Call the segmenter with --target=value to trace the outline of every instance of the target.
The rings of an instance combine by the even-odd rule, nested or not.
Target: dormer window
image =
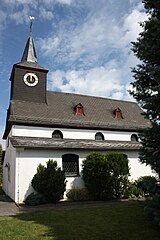
[[[63,135],[61,131],[59,130],[55,130],[52,134],[52,138],[59,139],[63,139]]]
[[[84,116],[85,114],[84,113],[84,109],[82,104],[80,103],[76,105],[75,110],[75,115]]]
[[[117,108],[113,111],[113,115],[114,114],[116,119],[123,119],[122,111],[119,107]]]

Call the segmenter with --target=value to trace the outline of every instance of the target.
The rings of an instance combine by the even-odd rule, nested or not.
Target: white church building
[[[109,151],[117,151],[126,154],[129,160],[131,179],[134,180],[141,176],[148,175],[153,175],[150,168],[139,162],[138,157],[138,153],[141,146],[138,137],[138,132],[150,126],[150,122],[142,116],[142,111],[136,103],[132,102],[68,93],[47,91],[46,85],[48,71],[38,64],[32,35],[30,33],[21,61],[13,66],[12,72],[10,78],[11,84],[10,103],[7,114],[6,126],[3,138],[6,139],[6,148],[3,163],[3,189],[7,195],[17,203],[22,203],[27,196],[33,191],[31,181],[40,163],[44,165],[50,159],[57,161],[58,166],[65,170],[67,185],[67,190],[73,187],[79,188],[84,186],[82,178],[82,163],[88,154],[94,151],[106,152]]]

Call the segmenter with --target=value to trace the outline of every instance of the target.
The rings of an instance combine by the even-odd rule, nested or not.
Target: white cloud
[[[48,5],[47,2],[50,3],[56,3],[56,0],[52,1],[38,0],[3,0],[3,2],[7,16],[8,21],[12,21],[14,20],[16,24],[22,24],[25,22],[29,22],[29,15],[36,15],[38,19],[39,18],[47,20],[49,20],[49,21],[53,19],[53,14],[54,4],[52,4]]]
[[[137,38],[139,34],[142,30],[142,27],[138,24],[141,22],[142,22],[147,19],[146,13],[139,11],[139,5],[136,10],[135,8],[124,20],[123,29],[124,33],[123,38],[122,36],[120,43],[121,41],[122,46],[126,45],[132,41],[136,41]]]
[[[51,53],[51,52],[55,53],[53,52],[56,51],[60,43],[59,37],[50,37],[46,39],[39,39],[38,44],[40,45],[41,51],[43,51],[44,54],[47,55]]]
[[[68,92],[73,92],[90,95],[123,99],[129,99],[127,91],[128,86],[126,84],[122,85],[121,80],[125,74],[123,72],[124,69],[122,69],[118,66],[118,62],[114,61],[111,61],[105,66],[96,67],[86,71],[84,70],[74,70],[62,71],[58,70],[54,72],[51,72],[49,76],[49,89],[53,90],[58,89],[61,91]]]
[[[97,10],[92,8],[91,13],[87,15],[83,22],[70,29],[61,27],[57,32],[57,33],[45,39],[40,39],[38,43],[44,55],[51,60],[51,72],[49,76],[49,89],[54,90],[60,89],[60,91],[81,93],[83,94],[125,99],[133,99],[129,95],[127,91],[129,87],[129,83],[132,81],[131,67],[135,66],[138,60],[134,56],[130,49],[131,47],[131,41],[135,41],[141,29],[138,23],[146,19],[146,15],[142,10],[142,5],[139,4],[120,19],[116,18],[108,12],[106,6]],[[52,70],[52,66],[59,66],[62,64],[66,67],[62,70]]]
[[[13,13],[18,9],[16,8],[23,7],[25,8],[26,6],[31,8],[32,9],[36,9],[38,5],[38,2],[40,1],[34,0],[1,0],[4,5],[6,8],[7,10],[8,8],[8,13],[12,13],[9,11],[13,11]]]
[[[62,63],[68,65],[68,67],[72,67],[74,64],[78,67],[84,68],[88,68],[92,67],[98,63],[100,58],[102,58],[102,55],[106,54],[106,58],[110,54],[110,50],[113,44],[114,40],[118,39],[119,35],[119,30],[116,25],[112,28],[111,24],[109,24],[109,18],[107,21],[103,21],[103,19],[98,18],[94,19],[94,17],[87,21],[83,24],[75,28],[70,30],[62,28],[60,28],[57,34],[49,37],[45,39],[40,39],[38,44],[40,49],[42,50],[41,53],[50,58],[54,61],[58,63]],[[107,22],[110,27],[106,28]]]
[[[99,17],[96,18],[92,17],[79,28],[74,31],[71,36],[69,40],[70,48],[72,51],[70,55],[71,59],[72,57],[74,62],[79,55],[86,54],[91,61],[93,60],[97,60],[100,55],[110,47],[113,42],[114,38],[115,40],[117,39],[119,30],[118,30],[117,26],[113,26],[113,23],[109,24],[109,20],[106,16],[105,20],[103,17],[99,18]]]
[[[52,13],[54,12],[44,9],[46,8],[40,7],[39,9],[40,15],[38,15],[44,19],[49,20],[53,19],[54,14]]]
[[[25,22],[29,22],[29,16],[36,8],[37,10],[38,2],[39,1],[33,0],[1,0],[3,1],[3,5],[5,10],[5,14],[7,15],[7,22],[11,21],[13,22],[14,20],[16,24],[21,24]]]
[[[3,2],[9,6],[15,6],[15,7],[19,5],[24,5],[25,4],[30,5],[31,4],[33,6],[37,5],[36,2],[38,1],[34,0],[2,0]]]
[[[74,1],[72,0],[55,0],[58,2],[64,4],[70,4]]]
[[[11,14],[10,15],[10,19],[15,21],[16,23],[17,24],[21,24],[25,22],[29,22],[29,19],[30,11],[28,6],[25,6],[23,9],[23,10],[15,12]]]
[[[75,65],[82,68],[88,68],[92,67],[97,64],[97,66],[104,57],[107,62],[107,58],[113,57],[121,52],[121,54],[127,54],[129,51],[130,46],[131,48],[130,42],[135,40],[138,36],[141,29],[138,22],[143,21],[146,17],[144,13],[139,10],[139,4],[137,8],[133,9],[131,13],[127,15],[120,21],[116,19],[107,12],[105,6],[97,11],[97,9],[92,10],[92,14],[88,14],[88,15],[81,24],[76,25],[76,27],[70,29],[64,24],[67,28],[60,27],[56,34],[55,32],[47,38],[43,39],[40,39],[39,44],[43,54],[47,57],[54,57],[54,61],[60,62],[71,66]]]
[[[55,4],[56,3],[66,4],[69,5],[73,2],[75,1],[73,0],[2,0],[3,2],[4,3],[8,5],[18,7],[16,6],[23,5],[31,5],[33,7],[37,6],[41,6],[45,7],[46,5],[50,5],[50,6]]]
[[[43,3],[51,5],[52,4],[56,3],[57,2],[62,4],[66,4],[70,5],[74,0],[42,0],[43,2]]]

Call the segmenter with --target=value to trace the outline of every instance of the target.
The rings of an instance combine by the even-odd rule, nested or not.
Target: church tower
[[[11,81],[11,93],[10,100],[18,100],[25,101],[42,103],[46,103],[46,83],[48,70],[39,65],[37,59],[35,48],[32,36],[32,31],[30,25],[30,35],[26,44],[21,61],[13,66],[13,67],[10,79]]]

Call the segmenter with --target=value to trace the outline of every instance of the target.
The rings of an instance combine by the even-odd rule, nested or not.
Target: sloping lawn
[[[31,239],[38,240],[43,239],[47,240],[51,239],[58,240],[160,240],[160,233],[159,229],[146,219],[143,213],[143,208],[137,204],[133,203],[119,203],[98,207],[94,207],[78,209],[71,209],[37,212],[23,213],[10,217],[0,217],[0,240],[33,240]]]

